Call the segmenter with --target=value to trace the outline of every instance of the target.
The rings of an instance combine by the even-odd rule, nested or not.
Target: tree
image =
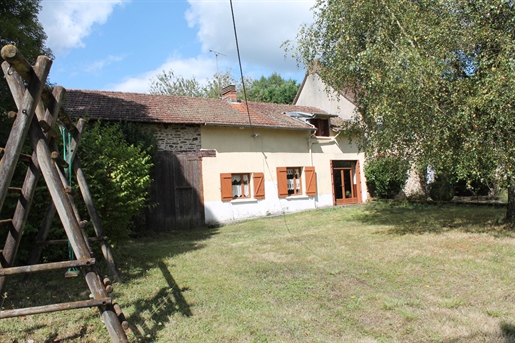
[[[250,85],[250,89],[248,93],[248,100],[262,102],[274,103],[289,104],[293,103],[299,87],[295,80],[290,79],[288,80],[283,79],[279,74],[274,73],[266,79],[263,75],[259,80],[254,80]]]
[[[204,85],[197,81],[195,77],[188,79],[174,73],[172,69],[168,71],[164,71],[151,80],[150,85],[150,94],[156,94],[171,95],[197,97],[208,98],[219,98],[221,89],[228,85],[237,85],[239,90],[241,86],[231,75],[228,71],[221,73],[215,73],[212,78],[207,78]]]
[[[208,98],[220,98],[223,87],[235,84],[239,99],[244,99],[244,94],[243,83],[232,76],[229,71],[215,73],[212,78],[207,78],[204,83],[200,83],[193,77],[189,79],[176,75],[172,70],[164,71],[151,80],[150,85],[150,94],[162,94]],[[291,79],[285,81],[278,73],[274,73],[268,78],[263,76],[258,80],[253,80],[249,78],[244,79],[247,96],[247,100],[254,101],[291,104],[295,98],[298,88],[297,82]]]
[[[514,60],[515,16],[514,2],[510,0],[494,0],[472,1],[448,0],[437,1],[427,0],[397,1],[391,0],[318,0],[315,6],[315,23],[301,27],[296,46],[290,44],[299,60],[307,64],[318,58],[321,77],[334,89],[348,89],[355,93],[359,113],[354,122],[355,132],[359,133],[361,146],[367,154],[381,154],[401,156],[418,165],[429,165],[437,171],[447,171],[462,179],[473,178],[485,181],[493,179],[508,190],[509,197],[506,219],[515,221],[515,142],[512,138],[515,131],[515,117],[512,112],[515,105],[515,64]]]
[[[3,0],[0,9],[0,48],[8,44],[13,44],[17,46],[29,62],[34,63],[38,55],[44,55],[52,57],[51,50],[44,45],[45,41],[47,37],[37,17],[40,9],[40,0]],[[4,114],[11,110],[15,110],[16,108],[5,79],[1,77],[0,84],[0,117],[4,117]]]
[[[193,76],[191,79],[187,79],[181,76],[176,76],[174,72],[171,70],[167,72],[164,71],[153,79],[150,84],[150,93],[154,94],[171,95],[197,97],[205,97],[204,89],[197,80]]]

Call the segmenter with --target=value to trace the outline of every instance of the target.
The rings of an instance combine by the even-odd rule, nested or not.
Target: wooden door
[[[147,228],[156,232],[191,229],[204,226],[205,222],[201,176],[201,158],[191,154],[176,154],[169,152],[159,152],[155,169],[153,182],[150,193],[150,199],[152,206],[147,215]]]
[[[359,173],[358,169],[360,165],[355,161],[331,161],[332,171],[333,196],[335,205],[355,203],[361,202],[360,192]]]

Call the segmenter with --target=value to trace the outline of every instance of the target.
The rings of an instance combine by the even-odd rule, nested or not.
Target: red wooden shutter
[[[264,174],[262,173],[255,173],[253,174],[254,182],[254,197],[257,199],[264,199],[265,197],[264,178]]]
[[[221,193],[222,201],[232,200],[233,199],[232,190],[232,174],[228,173],[223,173],[219,176],[221,176]]]
[[[280,198],[284,198],[288,196],[287,174],[287,168],[285,167],[277,167],[277,177],[278,197]]]
[[[308,166],[304,168],[304,173],[306,180],[306,195],[311,196],[312,196],[316,195],[317,191],[316,182],[316,178],[315,167],[311,166]]]

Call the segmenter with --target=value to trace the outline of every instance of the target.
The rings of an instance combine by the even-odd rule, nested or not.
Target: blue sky
[[[229,0],[86,0],[82,1],[68,0],[42,0],[39,19],[48,37],[47,44],[53,51],[55,58],[50,75],[50,82],[72,89],[109,90],[148,93],[150,79],[164,70],[173,70],[175,74],[189,78],[194,76],[199,82],[213,76],[217,70],[217,59],[210,50],[223,54],[218,56],[218,70],[222,72],[228,70],[239,80],[239,71],[230,4]],[[280,47],[285,40],[293,40],[302,24],[313,22],[311,9],[316,0],[233,0],[233,4],[244,75],[255,79],[276,72],[287,79],[292,78],[301,82],[305,72],[292,58],[286,58],[284,49]]]

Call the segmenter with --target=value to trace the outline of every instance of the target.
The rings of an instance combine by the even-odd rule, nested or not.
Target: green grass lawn
[[[117,261],[126,282],[115,285],[113,296],[121,306],[131,325],[130,342],[484,342],[515,343],[515,229],[501,224],[504,208],[371,203],[366,205],[325,209],[284,216],[247,221],[212,229],[197,230],[132,241],[117,249]],[[0,320],[0,342],[109,342],[109,336],[95,308]],[[21,286],[17,279],[9,279],[3,302],[4,308],[33,306],[37,304],[87,299],[88,293],[83,278],[64,279],[62,273],[35,277],[29,286]]]

